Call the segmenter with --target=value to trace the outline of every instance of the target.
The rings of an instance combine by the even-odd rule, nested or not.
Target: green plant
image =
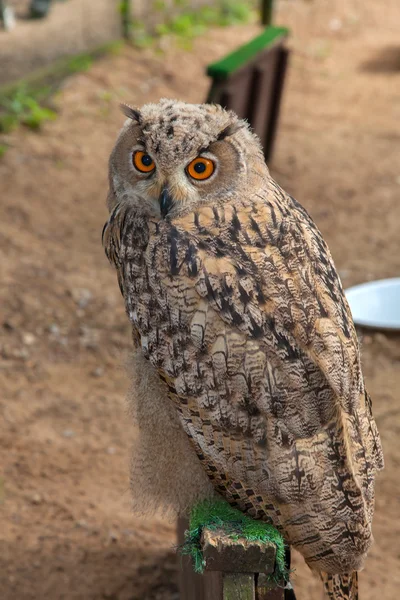
[[[179,44],[188,47],[196,36],[201,35],[209,26],[226,26],[250,21],[254,11],[255,1],[246,2],[242,0],[222,0],[214,5],[206,5],[195,10],[188,7],[188,0],[174,0],[174,6],[180,10],[179,14],[170,17],[164,0],[153,0],[152,9],[160,14],[160,21],[154,30],[153,35],[149,34],[145,25],[142,21],[131,21],[132,41],[139,47],[148,46],[158,39],[168,36],[175,38]]]
[[[16,115],[7,112],[3,114],[2,115],[0,111],[0,132],[3,133],[7,133],[13,130],[18,124],[18,119]]]
[[[0,133],[7,133],[21,124],[37,131],[45,121],[56,119],[56,113],[48,107],[49,98],[55,95],[62,81],[72,74],[88,70],[96,59],[108,54],[118,54],[125,44],[120,40],[99,47],[91,52],[61,59],[49,66],[34,72],[22,81],[0,88]]]
[[[119,11],[121,16],[122,24],[123,34],[126,39],[129,39],[131,34],[131,29],[130,24],[131,26],[130,11],[130,0],[121,0],[119,4]]]
[[[45,121],[56,119],[56,113],[52,110],[40,104],[41,100],[47,96],[48,92],[47,87],[34,91],[26,84],[22,83],[11,94],[0,96],[0,131],[4,133],[8,132],[13,129],[21,123],[32,129],[38,130]]]
[[[4,144],[0,144],[0,159],[2,158],[7,151],[8,150],[8,146]],[[1,482],[0,485],[1,487]]]
[[[87,71],[93,63],[93,57],[89,54],[80,54],[69,59],[67,64],[70,74]]]
[[[147,47],[153,44],[154,38],[149,34],[145,25],[143,21],[137,20],[132,20],[130,29],[131,31],[131,36],[134,43],[137,47],[142,48]]]
[[[221,5],[221,12],[220,25],[231,25],[244,22],[248,22],[250,20],[253,8],[251,2],[244,2],[233,0],[222,0]]]
[[[106,47],[103,49],[105,54],[115,55],[115,56],[120,54],[123,49],[125,45],[125,41],[121,39],[122,40],[117,40],[113,42],[108,43]],[[91,57],[95,59],[95,56]]]
[[[157,12],[166,10],[166,4],[165,0],[153,0],[152,5],[153,10]]]

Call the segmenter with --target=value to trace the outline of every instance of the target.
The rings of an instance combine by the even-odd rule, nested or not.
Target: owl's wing
[[[305,210],[272,183],[263,196],[247,202],[202,208],[171,223],[153,225],[146,253],[148,284],[155,302],[145,324],[146,308],[139,306],[142,348],[167,383],[181,417],[182,423],[217,490],[242,509],[259,518],[269,518],[302,553],[312,567],[333,572],[358,568],[371,540],[374,472],[382,463],[379,439],[363,384],[356,336],[346,301],[326,244]],[[129,295],[131,273],[129,264],[120,258],[120,274],[125,296]]]

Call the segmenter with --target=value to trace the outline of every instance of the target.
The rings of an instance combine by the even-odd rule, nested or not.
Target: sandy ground
[[[129,329],[116,281],[101,249],[100,232],[106,217],[107,159],[123,119],[117,105],[122,100],[138,105],[167,95],[197,102],[205,98],[208,85],[203,66],[257,33],[255,25],[214,31],[197,40],[191,53],[168,47],[163,55],[128,48],[95,64],[89,72],[69,78],[57,99],[61,115],[38,135],[21,129],[6,138],[11,147],[0,163],[0,263],[1,267],[0,420],[0,599],[5,600],[51,599],[173,600],[178,598],[174,526],[158,517],[148,522],[131,515],[128,482],[129,448],[135,434],[124,408],[128,379],[124,366],[130,347]],[[293,51],[277,148],[271,168],[276,179],[309,209],[329,243],[345,286],[366,280],[399,275],[400,119],[400,6],[394,1],[353,0],[308,2],[281,1],[277,21],[291,26]],[[399,436],[400,336],[360,331],[363,338],[363,365],[385,451],[387,467],[378,479],[374,545],[361,578],[362,599],[395,598],[399,588],[399,543],[400,453]],[[320,587],[298,558],[294,583],[299,600],[320,599]]]

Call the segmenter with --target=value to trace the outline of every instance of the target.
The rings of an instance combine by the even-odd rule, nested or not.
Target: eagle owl
[[[247,515],[272,523],[305,559],[310,568],[321,573],[329,599],[357,599],[357,571],[361,569],[371,541],[375,472],[384,466],[381,445],[361,370],[358,342],[350,311],[327,245],[306,210],[270,177],[259,141],[246,124],[233,113],[215,105],[193,105],[165,99],[138,109],[123,107],[127,118],[110,158],[108,207],[110,214],[102,235],[107,257],[114,264],[132,328],[135,347],[132,400],[141,435],[133,466],[136,494],[154,494],[179,511],[216,492]]]

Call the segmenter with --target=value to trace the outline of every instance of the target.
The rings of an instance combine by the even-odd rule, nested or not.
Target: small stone
[[[91,529],[89,533],[91,534],[89,535],[95,536],[99,536],[100,534],[100,530],[96,528],[92,528],[94,529]]]
[[[110,455],[114,455],[116,452],[116,448],[114,447],[108,447],[107,449],[107,453]]]
[[[92,376],[95,377],[102,377],[104,373],[104,369],[103,368],[99,366],[100,367],[96,367],[91,373]]]
[[[23,334],[23,343],[26,345],[30,346],[34,344],[36,340],[36,337],[31,333],[28,332]]]
[[[114,531],[110,531],[109,534],[109,538],[112,543],[116,543],[119,539],[119,535],[118,533]]]
[[[54,323],[52,323],[49,327],[49,332],[53,335],[57,337],[60,333],[60,329],[58,325]]]
[[[338,31],[341,29],[342,29],[343,24],[341,19],[337,18],[334,18],[330,20],[329,25],[329,29],[332,31]]]
[[[67,429],[62,432],[63,437],[67,438],[71,438],[75,437],[76,434],[75,431],[68,429]]]
[[[87,528],[88,526],[87,520],[81,519],[77,521],[76,522],[76,527],[79,528]]]
[[[131,537],[135,535],[135,532],[132,530],[126,529],[125,528],[122,532],[124,536],[129,537]]]
[[[30,356],[28,350],[25,348],[21,348],[23,349],[16,349],[12,351],[11,356],[14,358],[25,360],[29,359]]]
[[[382,333],[376,333],[374,337],[375,337],[375,341],[380,344],[385,346],[388,342],[388,339],[386,335]]]
[[[86,308],[92,298],[92,294],[89,289],[83,288],[75,288],[77,289],[73,289],[71,293],[74,300],[80,309],[82,309]]]
[[[84,347],[90,349],[96,349],[98,345],[99,333],[95,330],[83,324],[80,328],[80,344]]]
[[[41,504],[43,499],[41,495],[38,493],[33,493],[30,499],[32,503],[32,504],[37,505]]]

